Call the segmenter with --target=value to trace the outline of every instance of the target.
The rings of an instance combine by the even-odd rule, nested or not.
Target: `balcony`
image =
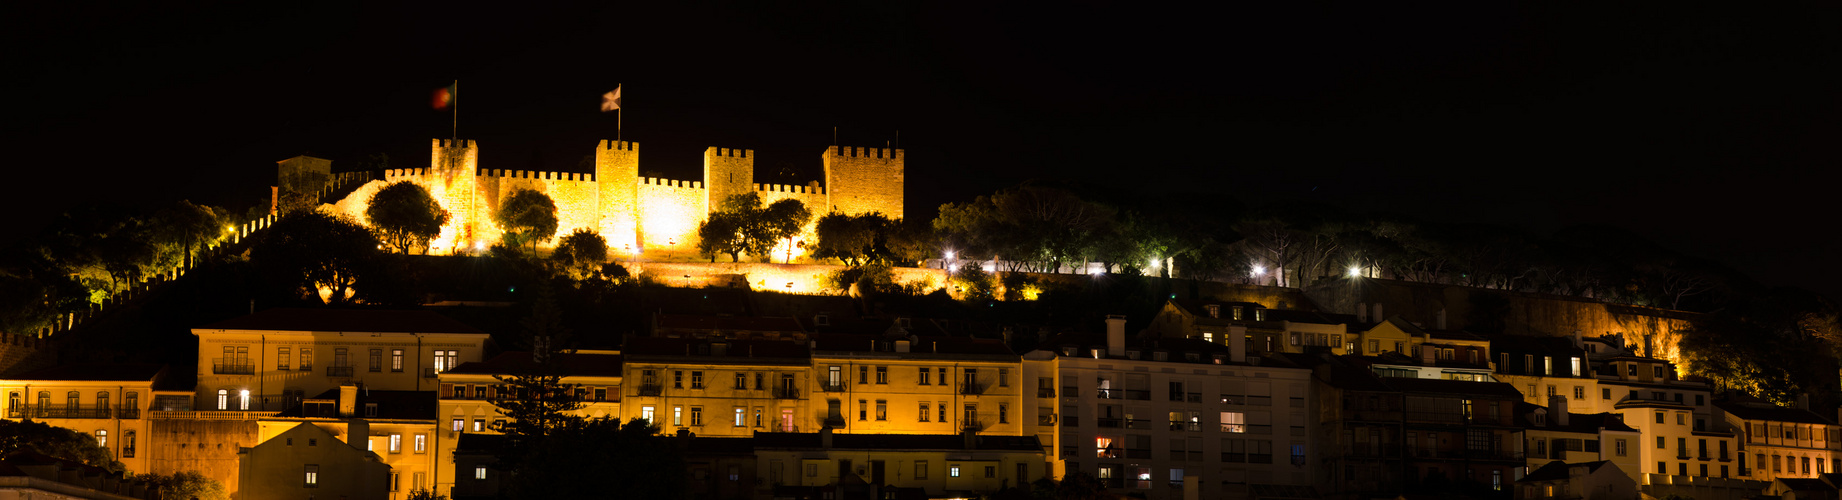
[[[298,370],[304,372],[309,372],[313,371],[313,365],[310,363],[305,363],[298,366]]]
[[[820,390],[824,392],[844,392],[845,385],[843,383],[836,381],[824,381],[820,383]]]
[[[1201,403],[1201,393],[1169,392],[1169,400],[1174,402]]]
[[[121,408],[116,410],[116,418],[121,419],[140,419],[140,410],[137,408]]]
[[[326,376],[335,377],[351,377],[353,374],[353,366],[330,366],[326,368]]]
[[[1056,394],[1055,389],[1051,388],[1039,388],[1037,394],[1037,398],[1054,398]]]
[[[1079,393],[1078,387],[1074,386],[1063,386],[1061,389],[1061,394],[1065,397],[1077,397]]]
[[[214,358],[213,363],[213,374],[224,375],[254,375],[254,365],[249,363],[247,359],[232,359],[227,362],[224,358]]]
[[[1125,419],[1125,427],[1129,429],[1136,429],[1147,430],[1152,428],[1150,419]]]
[[[1183,431],[1200,432],[1202,427],[1200,422],[1170,421],[1169,424],[1169,430],[1174,431]]]
[[[113,416],[110,407],[57,405],[22,405],[8,409],[7,418],[47,418],[70,419],[108,419]]]
[[[662,385],[655,383],[646,383],[638,386],[638,396],[659,396],[662,391]]]
[[[1054,426],[1056,423],[1056,416],[1053,414],[1043,414],[1038,416],[1038,426]]]
[[[962,427],[963,429],[976,431],[986,429],[981,419],[962,419]]]
[[[1098,427],[1111,428],[1118,428],[1122,426],[1122,419],[1109,417],[1101,417],[1096,419],[1096,424]]]
[[[1116,399],[1139,400],[1147,401],[1150,400],[1150,390],[1138,390],[1104,389],[1098,389],[1098,397],[1101,399]]]
[[[1067,427],[1078,427],[1079,423],[1079,416],[1074,416],[1064,415],[1059,418],[1062,426]]]
[[[797,387],[781,386],[779,387],[775,387],[773,391],[773,397],[777,399],[800,399],[800,392]]]
[[[959,390],[959,394],[966,395],[980,395],[984,394],[987,388],[986,385],[974,383],[965,383],[960,385]]]

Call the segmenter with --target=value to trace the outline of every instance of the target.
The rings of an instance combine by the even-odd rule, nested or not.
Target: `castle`
[[[710,147],[703,154],[703,180],[677,180],[639,176],[638,142],[601,140],[595,150],[595,172],[583,173],[490,169],[479,166],[479,149],[473,140],[433,140],[430,167],[385,170],[382,180],[366,184],[336,204],[337,211],[361,220],[370,195],[389,183],[408,181],[423,186],[450,214],[450,219],[430,245],[430,253],[484,248],[498,241],[503,231],[492,221],[492,213],[517,189],[530,189],[547,194],[557,204],[558,234],[543,244],[554,245],[563,236],[582,227],[600,232],[614,254],[665,251],[689,252],[697,249],[697,230],[708,214],[730,196],[757,192],[765,205],[784,199],[800,200],[814,215],[801,240],[810,241],[818,217],[831,211],[852,215],[876,212],[897,220],[904,215],[904,153],[902,149],[830,146],[823,153],[824,184],[814,181],[804,185],[759,184],[754,182],[754,150]]]

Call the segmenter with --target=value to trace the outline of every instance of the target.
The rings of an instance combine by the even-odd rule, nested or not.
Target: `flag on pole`
[[[619,110],[621,107],[621,89],[618,85],[617,88],[603,96],[604,100],[600,110],[606,112]]]
[[[440,110],[444,110],[455,104],[455,100],[457,96],[457,84],[437,89],[433,93],[431,102],[433,109]]]

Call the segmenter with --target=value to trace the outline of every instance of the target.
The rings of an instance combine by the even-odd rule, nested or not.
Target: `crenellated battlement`
[[[753,152],[749,149],[729,148],[709,147],[706,153],[712,156],[727,157],[747,158],[751,156]]]
[[[639,178],[639,185],[698,189],[703,189],[704,187],[702,183],[698,181],[680,180],[667,179],[663,178],[643,177]]]
[[[845,146],[831,146],[827,151],[826,156],[837,156],[857,158],[869,158],[895,160],[903,160],[904,150],[893,148],[880,148]]]
[[[637,143],[630,141],[618,141],[600,140],[597,147],[598,150],[612,150],[637,151]]]
[[[804,185],[759,184],[754,184],[754,190],[758,192],[789,193],[802,194],[825,194],[825,189],[817,184],[816,181],[810,184]]]
[[[596,180],[594,174],[584,173],[541,171],[488,169],[480,169],[477,174],[479,177],[498,178],[529,179],[548,180],[592,182]]]
[[[460,140],[456,139],[444,140],[438,138],[433,140],[435,148],[449,148],[478,149],[474,140]]]

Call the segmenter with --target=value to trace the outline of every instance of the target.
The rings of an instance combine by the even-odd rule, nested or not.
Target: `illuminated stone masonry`
[[[754,150],[711,147],[705,151],[702,181],[639,177],[638,143],[627,141],[601,141],[596,147],[594,173],[577,173],[492,169],[479,166],[479,149],[475,141],[434,139],[429,168],[387,170],[382,180],[369,183],[334,205],[337,212],[362,220],[368,197],[391,182],[408,181],[424,186],[452,217],[431,245],[431,253],[485,248],[498,240],[503,231],[492,221],[492,212],[517,189],[531,189],[547,194],[557,204],[559,224],[556,236],[543,244],[554,246],[566,234],[581,228],[595,229],[606,239],[612,252],[695,252],[698,226],[729,196],[754,192],[767,204],[784,199],[800,200],[815,215],[800,239],[810,241],[818,216],[834,211],[852,215],[877,212],[896,220],[904,216],[904,151],[900,149],[830,146],[823,152],[824,184],[816,180],[800,186],[753,183]]]

